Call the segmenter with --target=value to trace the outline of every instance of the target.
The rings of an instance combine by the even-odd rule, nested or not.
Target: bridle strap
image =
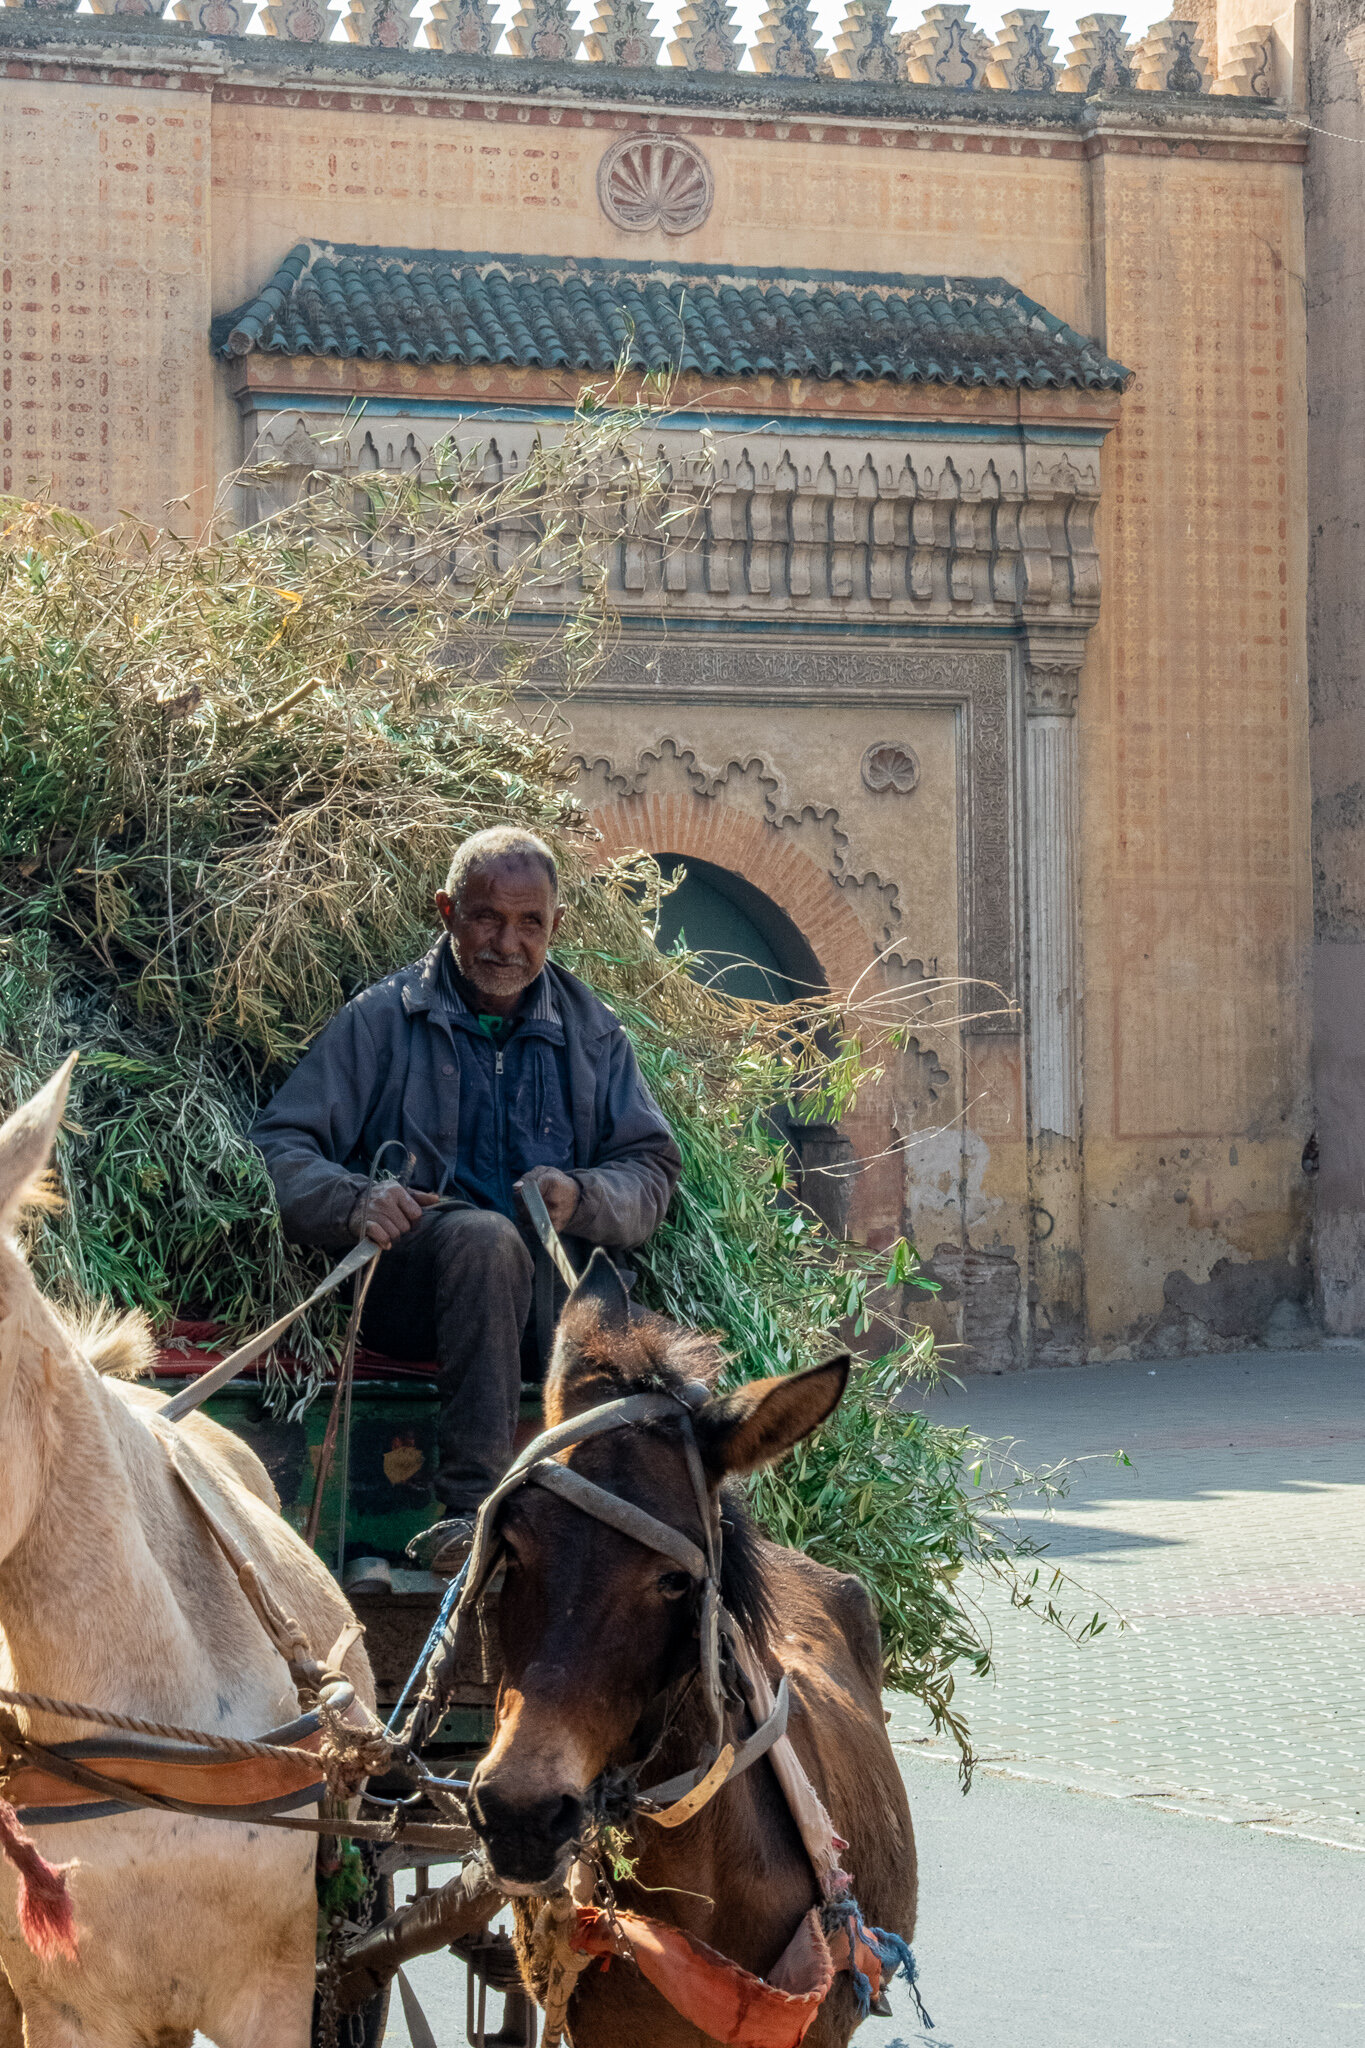
[[[675,1803],[651,1816],[663,1825],[677,1825],[697,1811],[729,1780],[779,1741],[786,1724],[785,1685],[773,1710],[737,1752],[724,1739],[725,1707],[720,1675],[720,1635],[730,1624],[721,1604],[719,1511],[710,1494],[688,1403],[674,1394],[652,1392],[626,1396],[596,1407],[543,1432],[525,1447],[479,1510],[473,1544],[454,1611],[428,1664],[422,1698],[435,1698],[439,1669],[449,1658],[463,1617],[477,1603],[493,1574],[502,1551],[494,1523],[504,1500],[523,1484],[533,1483],[646,1548],[671,1560],[703,1588],[698,1620],[700,1672],[713,1726],[714,1759],[653,1791]],[[618,1427],[664,1420],[677,1421],[702,1529],[704,1550],[675,1528],[560,1462],[558,1454]],[[406,1735],[415,1741],[421,1700]]]
[[[555,1462],[537,1462],[524,1477],[648,1549],[661,1553],[699,1582],[708,1579],[708,1564],[700,1549],[687,1537],[634,1504],[605,1489],[570,1468]]]
[[[447,1634],[448,1641],[463,1614],[478,1600],[494,1571],[500,1547],[494,1529],[496,1514],[506,1497],[531,1477],[535,1468],[555,1458],[562,1451],[623,1425],[674,1418],[682,1406],[673,1396],[661,1393],[641,1393],[604,1403],[541,1433],[527,1445],[480,1507],[465,1582]]]
[[[674,1827],[693,1817],[725,1784],[731,1782],[767,1754],[786,1732],[789,1708],[789,1687],[784,1673],[772,1711],[736,1751],[727,1744],[709,1770],[702,1765],[639,1792],[642,1813],[661,1826]],[[672,1802],[659,1811],[648,1810],[660,1802]]]

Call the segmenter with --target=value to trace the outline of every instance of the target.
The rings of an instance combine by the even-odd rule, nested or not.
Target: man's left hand
[[[533,1182],[538,1188],[556,1232],[562,1232],[567,1228],[578,1205],[581,1190],[578,1183],[573,1177],[547,1165],[536,1165],[513,1185],[519,1193],[527,1182]]]

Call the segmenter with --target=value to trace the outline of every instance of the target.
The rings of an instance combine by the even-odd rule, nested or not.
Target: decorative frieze
[[[658,32],[649,0],[597,0],[597,7],[590,32],[585,39],[589,60],[633,69],[656,66],[663,39]]]
[[[827,439],[787,434],[776,424],[751,434],[722,435],[710,449],[682,430],[663,430],[649,448],[661,481],[655,498],[623,523],[616,512],[603,522],[611,602],[620,610],[697,616],[853,618],[1077,630],[1099,615],[1100,573],[1094,527],[1099,495],[1098,446],[1084,439],[1073,445],[917,440],[894,447],[833,429]],[[247,460],[271,468],[272,481],[261,487],[261,514],[299,494],[311,468],[391,466],[384,447],[368,453],[362,427],[285,412],[265,415]],[[414,418],[393,422],[395,450],[411,432],[411,459],[424,462],[443,435],[475,439],[475,425]],[[485,448],[490,463],[522,464],[537,430],[531,422],[500,426]]]
[[[507,33],[507,39],[514,56],[545,61],[573,61],[584,39],[571,0],[526,0],[519,8]]]
[[[961,4],[935,4],[928,9],[919,27],[908,33],[904,42],[906,78],[914,84],[975,91],[982,85],[991,54],[989,43],[971,21],[969,7]]]
[[[1267,25],[1252,25],[1240,30],[1225,63],[1220,66],[1218,78],[1208,88],[1213,95],[1253,98],[1268,101],[1274,97],[1274,39],[1272,29]]]
[[[1058,86],[1059,91],[1082,93],[1088,96],[1131,90],[1135,87],[1134,55],[1124,31],[1126,17],[1109,14],[1093,14],[1079,20]]]
[[[413,17],[415,0],[346,0],[341,18],[348,41],[366,47],[389,49],[405,49],[413,44],[415,28]]]
[[[343,9],[341,4],[326,5],[323,0],[270,0],[270,4],[261,7],[260,20],[267,34],[286,40],[307,43],[322,43],[330,40],[333,28]]]
[[[497,17],[495,0],[434,0],[431,16],[421,33],[429,47],[465,56],[490,56],[495,52],[503,31]]]
[[[737,71],[744,52],[744,46],[734,20],[734,6],[726,0],[685,0],[678,17],[674,39],[667,48],[672,65],[698,71],[724,73]]]
[[[999,37],[991,51],[985,74],[985,84],[993,89],[1027,93],[1050,92],[1056,89],[1058,70],[1058,51],[1049,31],[1049,18],[1046,12],[1014,10],[1004,16]]]
[[[824,58],[813,10],[806,0],[771,0],[762,13],[759,35],[751,53],[755,71],[766,74],[798,78],[813,78],[821,74]]]
[[[831,71],[838,77],[889,83],[901,76],[900,37],[890,18],[890,0],[849,0],[830,62]]]
[[[1140,89],[1188,95],[1196,95],[1207,90],[1207,73],[1201,29],[1197,20],[1167,19],[1154,25],[1138,45],[1135,54],[1136,83]]]
[[[875,118],[886,115],[886,90],[899,83],[954,93],[994,92],[1042,96],[1063,92],[1095,97],[1137,89],[1185,98],[1207,94],[1270,100],[1275,87],[1274,42],[1269,28],[1243,29],[1220,79],[1195,18],[1166,20],[1130,45],[1122,16],[1096,14],[1082,18],[1063,66],[1043,10],[1011,10],[992,45],[960,0],[934,0],[917,23],[902,31],[892,16],[892,0],[847,0],[832,54],[824,49],[811,0],[766,0],[751,53],[754,70],[767,76],[879,88]],[[348,40],[363,47],[401,51],[417,43],[452,56],[556,63],[586,61],[647,73],[657,70],[664,48],[652,0],[595,0],[591,27],[584,33],[575,0],[521,0],[504,40],[495,0],[434,0],[425,19],[418,0],[171,0],[165,22],[201,36],[244,38],[254,23],[277,39],[307,44],[330,41],[339,20]],[[735,74],[746,52],[733,0],[684,0],[665,59],[671,65],[700,73]],[[89,0],[94,14],[161,18],[165,0]],[[82,0],[0,0],[0,8],[76,13]]]

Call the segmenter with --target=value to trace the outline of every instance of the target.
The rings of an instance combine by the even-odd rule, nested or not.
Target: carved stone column
[[[1079,885],[1079,776],[1076,707],[1084,636],[1031,632],[1026,653],[1025,763],[1031,1216],[1032,1222],[1030,1289],[1033,1364],[1083,1358],[1086,1344],[1084,1285],[1082,1175],[1082,990]]]

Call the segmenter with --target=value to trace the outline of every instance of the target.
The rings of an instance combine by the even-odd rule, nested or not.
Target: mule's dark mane
[[[678,1398],[698,1380],[713,1388],[724,1364],[718,1344],[700,1333],[685,1331],[649,1311],[632,1310],[628,1333],[600,1329],[595,1315],[570,1308],[563,1319],[550,1378],[561,1403],[571,1391],[575,1408],[644,1392],[665,1392]],[[751,1515],[741,1485],[727,1480],[720,1489],[722,1540],[721,1596],[726,1607],[757,1648],[767,1643],[775,1617],[763,1555],[764,1540]],[[678,1437],[678,1425],[668,1422],[648,1426],[664,1438]]]

